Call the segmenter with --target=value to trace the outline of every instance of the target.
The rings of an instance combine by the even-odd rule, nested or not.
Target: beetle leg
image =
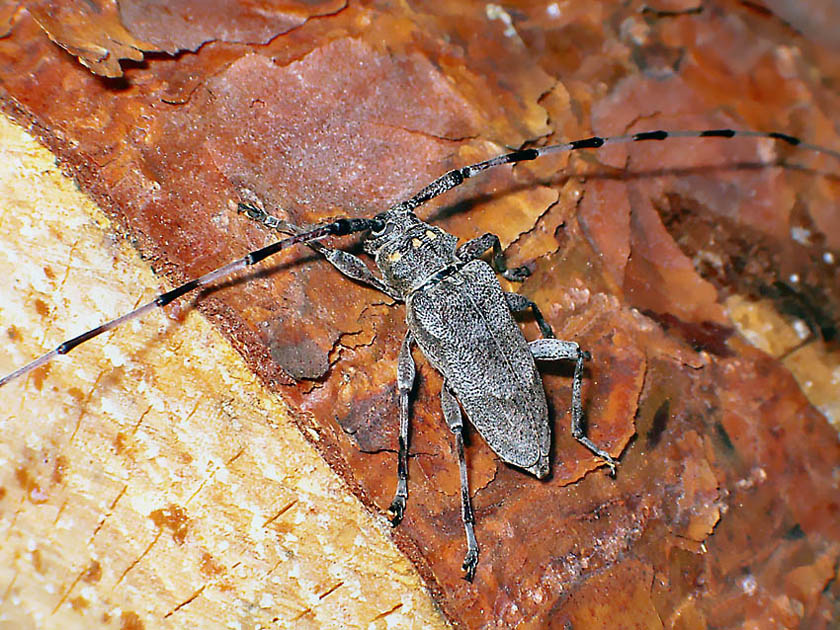
[[[441,403],[444,416],[447,423],[455,438],[455,443],[459,464],[462,511],[462,519],[465,529],[467,541],[467,552],[461,568],[465,571],[465,580],[472,582],[478,562],[479,549],[474,531],[474,514],[471,502],[467,469],[464,450],[462,413],[459,404],[449,389],[448,385],[444,382],[441,392]]]
[[[456,251],[456,257],[464,263],[479,258],[491,247],[493,251],[492,264],[493,269],[507,279],[512,281],[521,282],[531,274],[530,269],[525,266],[509,269],[507,267],[500,241],[497,235],[490,233],[486,233],[481,236],[473,239],[458,247]]]
[[[408,454],[409,426],[409,397],[415,378],[416,370],[411,351],[412,338],[409,331],[407,332],[402,344],[398,359],[397,381],[400,398],[400,425],[398,463],[398,482],[395,496],[388,510],[391,523],[395,527],[402,519],[404,514],[407,496]]]
[[[328,248],[317,243],[313,243],[315,249],[321,253],[331,265],[344,275],[374,288],[396,300],[403,301],[403,296],[389,286],[380,278],[375,275],[360,258],[343,250]]]
[[[555,336],[551,327],[544,318],[541,312],[535,303],[525,296],[512,292],[506,292],[505,296],[508,306],[512,312],[520,312],[530,308],[537,324],[543,336],[547,338],[553,338]]]
[[[572,413],[571,432],[574,438],[603,460],[610,469],[610,475],[615,475],[617,463],[607,452],[600,448],[586,436],[585,431],[581,392],[584,360],[591,358],[589,353],[581,350],[578,344],[574,342],[554,339],[538,339],[528,343],[534,359],[542,361],[569,360],[576,360],[573,378],[572,399]]]
[[[403,300],[403,296],[397,293],[380,278],[376,276],[360,258],[343,250],[331,248],[317,242],[311,242],[306,244],[315,251],[324,256],[329,263],[345,276],[368,285],[384,293],[397,300]],[[304,232],[304,228],[270,215],[262,209],[253,204],[239,203],[239,210],[249,218],[277,232],[294,235]]]

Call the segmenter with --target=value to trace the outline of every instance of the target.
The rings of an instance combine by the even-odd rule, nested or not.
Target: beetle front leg
[[[388,510],[391,523],[394,527],[403,519],[407,497],[408,456],[409,428],[409,397],[415,378],[416,370],[411,351],[412,338],[409,331],[404,338],[398,358],[397,381],[400,400],[400,425],[398,463],[398,482],[395,496]]]
[[[493,269],[507,279],[511,281],[521,282],[531,274],[530,269],[524,266],[511,269],[508,269],[498,236],[490,232],[469,241],[460,246],[456,251],[456,257],[464,263],[481,257],[488,249],[492,248],[493,254],[491,261]]]
[[[381,279],[374,274],[360,258],[343,250],[330,248],[317,242],[309,242],[308,246],[320,254],[341,273],[346,276],[370,286],[397,300],[402,300],[403,296],[396,292]],[[281,233],[294,235],[304,232],[304,228],[270,215],[262,209],[253,204],[239,203],[239,210],[251,219],[266,227]]]
[[[444,381],[441,392],[441,403],[444,416],[447,423],[455,438],[455,446],[459,463],[462,515],[467,541],[467,551],[462,566],[467,581],[472,582],[478,562],[479,549],[474,531],[474,525],[475,519],[471,501],[463,438],[463,423],[461,409],[456,399],[449,389],[448,384]]]
[[[574,342],[554,339],[538,339],[528,343],[529,347],[535,360],[542,361],[570,360],[576,361],[573,378],[572,399],[572,413],[571,432],[574,438],[603,460],[610,469],[610,475],[615,476],[617,462],[607,452],[600,448],[586,436],[585,432],[581,390],[584,365],[584,361],[592,357],[589,353],[581,350],[578,344]]]

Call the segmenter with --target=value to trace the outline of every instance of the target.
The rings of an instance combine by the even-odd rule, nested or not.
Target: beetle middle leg
[[[416,369],[411,353],[412,338],[408,332],[403,341],[398,359],[397,382],[400,401],[399,413],[400,421],[398,463],[398,481],[394,498],[387,511],[392,525],[397,526],[403,518],[407,499],[408,451],[409,433],[409,399],[416,375]],[[396,299],[402,300],[402,296],[398,295],[379,278],[373,274],[360,258],[342,250],[330,248],[316,242],[306,243],[315,251],[322,255],[339,271],[346,276],[369,285]],[[303,232],[303,228],[268,214],[265,210],[251,203],[239,203],[239,211],[246,214],[249,218],[271,229],[282,233],[295,234]]]
[[[525,266],[509,269],[506,263],[503,250],[498,236],[491,233],[486,233],[481,236],[470,240],[459,247],[456,252],[457,259],[465,262],[479,258],[483,253],[492,248],[493,254],[491,260],[493,269],[508,280],[520,282],[530,275],[530,270]]]
[[[445,419],[455,438],[455,446],[459,463],[461,498],[462,509],[461,514],[466,534],[467,544],[467,551],[462,566],[467,581],[472,581],[477,567],[479,550],[474,531],[474,524],[475,520],[470,495],[467,467],[465,457],[463,435],[463,418],[459,404],[450,390],[448,384],[444,381],[441,391],[441,405]]]
[[[529,342],[529,347],[535,360],[540,361],[574,360],[576,363],[573,377],[572,398],[572,413],[571,432],[574,438],[594,454],[601,458],[610,469],[610,475],[615,476],[617,462],[607,452],[600,448],[586,436],[585,432],[581,390],[584,360],[591,358],[589,353],[581,350],[579,345],[575,342],[550,338],[548,339],[539,339]]]
[[[530,308],[537,324],[544,338],[553,339],[555,336],[551,327],[544,318],[539,308],[533,301],[526,297],[517,293],[511,292],[506,292],[505,296],[508,306],[512,312],[520,312]]]

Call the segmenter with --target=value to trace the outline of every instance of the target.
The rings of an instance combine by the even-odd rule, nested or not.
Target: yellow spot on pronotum
[[[388,255],[388,260],[391,262],[395,262],[399,261],[402,257],[402,256],[401,252],[397,251],[395,251]]]
[[[414,248],[416,248],[420,247],[422,243],[421,243],[420,239],[416,238],[413,238],[412,240],[412,244]]]
[[[426,230],[425,234],[429,240],[433,240],[437,238],[437,235],[431,230]]]

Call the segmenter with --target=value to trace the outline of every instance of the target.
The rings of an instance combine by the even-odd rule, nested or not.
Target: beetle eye
[[[388,225],[385,221],[377,217],[373,220],[376,222],[371,226],[371,235],[377,237],[375,236],[380,236],[385,233],[386,229]]]

